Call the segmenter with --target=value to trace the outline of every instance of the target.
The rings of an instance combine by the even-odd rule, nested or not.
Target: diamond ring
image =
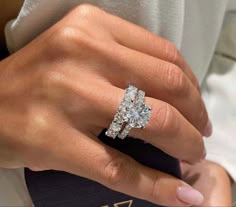
[[[137,96],[138,96],[135,103],[133,107],[130,108],[130,111],[128,111],[126,119],[127,123],[124,128],[118,135],[119,138],[123,139],[128,135],[129,131],[133,128],[145,128],[150,119],[150,115],[151,109],[149,106],[144,103],[145,94],[144,91],[139,90]]]
[[[127,89],[124,97],[112,122],[110,126],[106,132],[106,135],[113,138],[114,139],[118,135],[119,138],[124,139],[132,128],[145,128],[150,119],[151,109],[149,106],[144,103],[145,93],[144,91],[140,90],[139,90],[135,87],[131,85],[129,85]]]
[[[125,94],[123,99],[118,109],[113,121],[112,122],[109,127],[105,134],[110,137],[114,139],[116,138],[122,128],[125,118],[126,111],[133,107],[138,91],[139,90],[135,87],[131,85],[130,84],[126,90],[125,89]]]

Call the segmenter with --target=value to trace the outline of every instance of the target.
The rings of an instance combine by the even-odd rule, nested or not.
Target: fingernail
[[[177,188],[177,198],[181,201],[187,204],[194,205],[198,205],[202,204],[202,203],[204,200],[204,198],[202,194],[198,191],[190,187],[186,186],[182,186]]]
[[[211,136],[212,132],[212,124],[210,120],[209,119],[205,129],[203,133],[204,136],[207,137]]]
[[[202,159],[205,159],[206,157],[206,149],[204,147],[203,156],[202,154]]]

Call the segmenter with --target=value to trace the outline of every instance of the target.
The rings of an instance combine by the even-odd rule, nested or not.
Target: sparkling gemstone
[[[145,127],[150,118],[150,109],[147,105],[143,104],[141,105],[137,105],[131,108],[127,114],[126,113],[127,118],[129,121],[130,126],[136,128],[141,128]]]
[[[113,131],[119,131],[121,127],[120,126],[119,124],[114,124],[116,123],[112,124],[112,127]]]
[[[139,91],[137,96],[136,99],[135,103],[138,105],[142,105],[144,101],[145,93],[144,91]]]
[[[110,137],[115,138],[117,136],[117,132],[116,132],[111,129],[108,130],[108,132],[107,130],[105,134]]]

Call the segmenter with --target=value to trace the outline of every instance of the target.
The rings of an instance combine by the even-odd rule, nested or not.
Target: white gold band
[[[125,89],[125,94],[123,99],[118,109],[116,115],[115,113],[114,119],[110,125],[108,129],[105,134],[110,137],[114,139],[116,138],[122,128],[123,123],[125,122],[125,115],[127,110],[134,105],[138,90],[137,88],[131,85],[130,84],[126,90]]]

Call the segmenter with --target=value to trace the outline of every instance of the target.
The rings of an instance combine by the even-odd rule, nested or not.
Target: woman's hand
[[[173,44],[139,27],[90,5],[81,5],[73,10],[64,18],[25,47],[0,63],[0,167],[13,168],[26,166],[34,170],[42,170],[51,169],[67,171],[99,182],[112,189],[159,204],[170,206],[188,206],[201,203],[202,198],[200,194],[189,187],[185,188],[178,187],[189,186],[182,181],[166,174],[141,165],[126,155],[102,143],[96,136],[104,129],[109,126],[124,95],[124,90],[129,83],[145,91],[147,96],[146,103],[152,107],[151,119],[145,129],[135,129],[131,131],[130,135],[144,140],[163,150],[172,156],[190,163],[195,163],[205,155],[202,135],[209,135],[211,130],[205,106],[200,96],[198,83],[191,70]]]
[[[201,162],[194,165],[189,165],[185,163],[182,163],[182,169],[184,180],[192,186],[202,192],[204,196],[205,200],[200,206],[205,207],[217,207],[215,206],[222,207],[228,207],[232,206],[232,202],[231,183],[230,178],[228,174],[224,168],[215,163],[205,160],[201,161]]]

